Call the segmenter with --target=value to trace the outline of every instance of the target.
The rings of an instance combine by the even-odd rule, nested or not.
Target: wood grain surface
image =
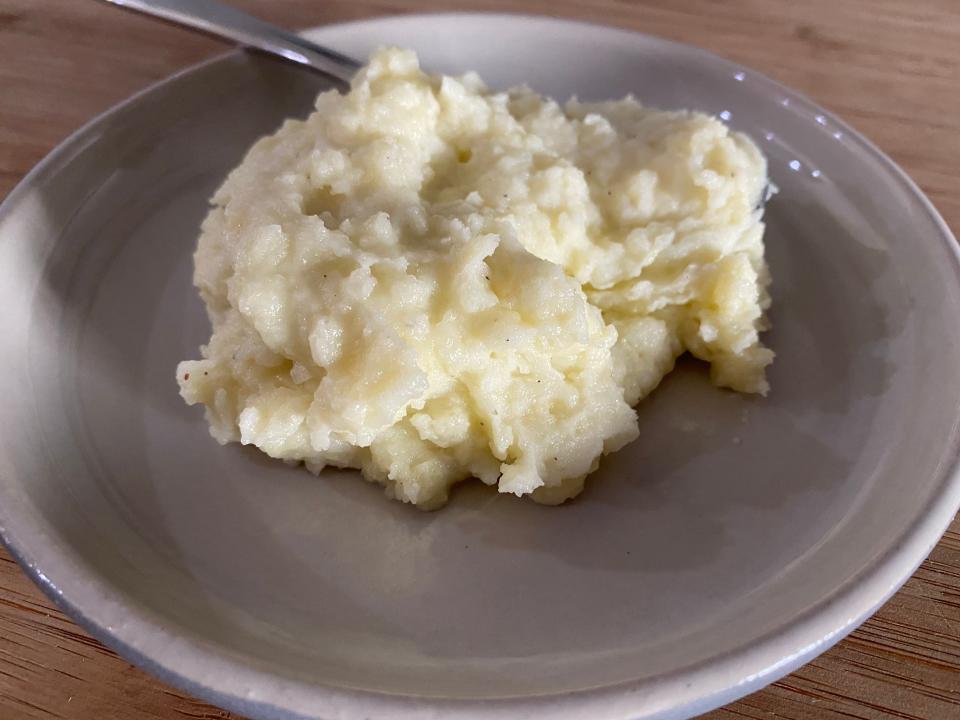
[[[759,70],[813,97],[870,137],[908,171],[931,198],[954,230],[960,229],[960,0],[595,0],[486,0],[458,3],[435,0],[234,0],[236,5],[277,23],[294,28],[368,16],[431,10],[519,11],[567,16],[626,27],[695,44]],[[137,90],[224,48],[216,41],[87,0],[0,0],[0,197],[74,128]],[[788,677],[751,696],[706,716],[714,720],[839,718],[945,720],[960,718],[960,522],[956,522],[915,576],[871,620],[836,647]],[[171,720],[236,717],[165,686],[102,647],[57,610],[0,549],[0,719]]]

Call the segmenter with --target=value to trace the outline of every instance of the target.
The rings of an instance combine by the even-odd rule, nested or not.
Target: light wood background
[[[748,65],[806,93],[868,135],[914,177],[956,232],[960,227],[960,0],[595,0],[483,0],[459,3],[440,0],[234,0],[236,5],[291,28],[380,14],[457,9],[505,10],[561,15],[627,27],[695,44]],[[170,73],[224,49],[218,42],[88,0],[0,0],[0,197],[66,135],[95,114]],[[708,716],[711,720],[839,718],[944,720],[960,718],[960,520],[956,522],[915,576],[875,617],[836,647],[784,680]],[[80,720],[173,720],[235,717],[165,686],[108,651],[62,615],[24,576],[7,554],[0,550],[0,718],[6,720],[64,718]]]

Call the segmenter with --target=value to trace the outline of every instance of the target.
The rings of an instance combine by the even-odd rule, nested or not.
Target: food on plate
[[[761,342],[770,278],[764,259],[762,201],[768,185],[765,158],[752,141],[703,113],[649,110],[633,99],[561,105],[526,88],[492,93],[475,73],[457,77],[425,75],[412,51],[382,48],[356,77],[348,94],[325,91],[306,120],[288,120],[277,132],[258,141],[213,197],[195,255],[195,280],[214,330],[199,359],[180,363],[177,377],[184,400],[205,405],[211,433],[221,443],[238,441],[318,472],[328,465],[359,468],[366,478],[383,484],[390,496],[429,510],[443,505],[453,484],[470,477],[550,505],[577,495],[602,455],[619,449],[639,434],[633,406],[653,389],[685,351],[709,363],[713,383],[747,393],[766,393],[765,369],[774,356]]]

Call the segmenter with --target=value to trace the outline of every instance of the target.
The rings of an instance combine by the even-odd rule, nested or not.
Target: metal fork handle
[[[254,17],[215,0],[105,0],[111,4],[150,15],[232,41],[241,45],[258,49],[316,69],[348,83],[361,65],[356,60],[330,49],[322,47],[293,33]]]

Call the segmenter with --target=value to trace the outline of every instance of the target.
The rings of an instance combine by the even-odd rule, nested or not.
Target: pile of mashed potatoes
[[[366,478],[384,484],[390,496],[429,510],[445,504],[451,485],[473,476],[504,491],[553,505],[576,495],[602,455],[619,449],[639,434],[633,405],[652,390],[686,350],[710,364],[713,383],[747,393],[766,393],[764,371],[774,354],[760,344],[769,278],[763,255],[762,201],[767,185],[765,158],[750,140],[702,113],[647,110],[634,100],[562,106],[525,88],[492,94],[474,73],[458,78],[426,75],[411,51],[387,49],[376,52],[345,94],[323,92],[307,120],[288,120],[276,133],[257,142],[215,195],[195,254],[195,282],[208,309],[214,332],[200,359],[179,364],[178,379],[184,400],[205,405],[211,432],[218,441],[253,444],[274,458],[303,462],[314,473],[328,465],[359,468]]]

